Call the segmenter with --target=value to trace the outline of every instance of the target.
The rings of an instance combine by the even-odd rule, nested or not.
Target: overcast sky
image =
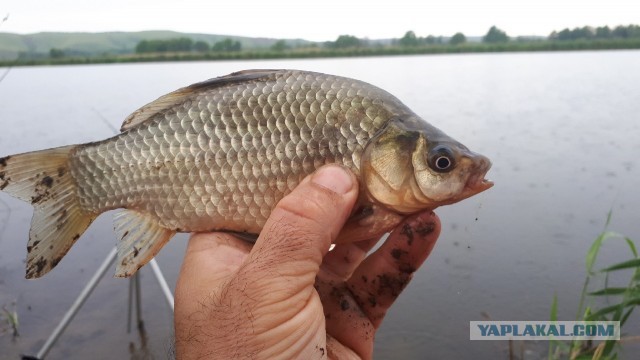
[[[450,36],[459,30],[468,36],[483,35],[493,24],[504,30],[511,36],[524,35],[547,35],[554,30],[560,30],[566,27],[640,24],[640,0],[441,0],[437,1],[421,0],[370,0],[366,1],[352,0],[283,0],[228,0],[224,1],[184,0],[180,1],[122,0],[97,1],[93,0],[6,0],[0,2],[0,20],[8,13],[9,19],[0,25],[1,32],[30,33],[45,31],[84,31],[89,32],[159,30],[280,38],[301,38],[318,41],[333,40],[340,34],[349,34],[364,38],[383,38],[400,37],[408,30],[414,30],[419,37],[430,34]]]

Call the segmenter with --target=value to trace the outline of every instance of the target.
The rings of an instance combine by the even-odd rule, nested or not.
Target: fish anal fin
[[[280,70],[244,70],[220,77],[214,78],[179,89],[162,96],[154,101],[143,106],[128,116],[124,121],[121,127],[121,131],[125,131],[142,123],[150,119],[155,115],[174,106],[182,103],[197,93],[208,89],[212,89],[236,83],[255,80],[267,77],[279,71]]]
[[[172,230],[162,227],[153,216],[132,210],[122,210],[115,215],[114,219],[115,231],[118,237],[118,251],[117,264],[115,277],[129,277],[153,258],[176,232]]]

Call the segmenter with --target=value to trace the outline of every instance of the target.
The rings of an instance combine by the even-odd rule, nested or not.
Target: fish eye
[[[451,171],[455,165],[454,154],[448,147],[444,146],[435,146],[430,152],[428,158],[428,162],[430,167],[437,172],[442,172],[442,173]]]

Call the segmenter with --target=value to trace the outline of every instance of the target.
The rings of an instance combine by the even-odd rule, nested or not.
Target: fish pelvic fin
[[[66,254],[76,241],[98,215],[82,209],[77,198],[76,184],[69,170],[69,153],[76,146],[67,146],[58,148],[27,153],[0,158],[0,190],[5,192],[17,198],[30,203],[34,206],[34,210],[27,248],[28,253],[27,258],[26,279],[39,278],[53,269]]]
[[[126,210],[119,211],[114,217],[114,228],[119,240],[118,245],[118,253],[115,277],[129,277],[153,258],[176,232],[161,226],[156,218],[150,215],[133,210]]]

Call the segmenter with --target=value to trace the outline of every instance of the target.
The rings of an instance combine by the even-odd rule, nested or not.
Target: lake
[[[581,52],[452,55],[307,60],[241,61],[12,68],[0,85],[0,156],[110,137],[128,113],[168,92],[194,82],[248,68],[296,68],[336,74],[364,80],[391,92],[422,117],[477,152],[487,155],[494,163],[488,177],[497,184],[488,191],[463,202],[436,210],[443,222],[442,236],[431,256],[391,310],[377,336],[375,352],[377,359],[471,358],[480,359],[508,359],[507,341],[469,341],[469,320],[548,320],[553,296],[558,295],[559,320],[574,320],[585,276],[585,254],[603,228],[609,211],[613,211],[610,229],[640,241],[640,160],[640,51]],[[32,207],[0,192],[0,306],[18,310],[21,336],[14,341],[9,334],[0,335],[0,358],[15,358],[20,354],[34,355],[115,243],[110,213],[99,217],[56,269],[40,281],[24,280],[26,248]],[[172,335],[172,314],[149,267],[141,269],[143,319],[147,336],[126,332],[129,281],[111,278],[112,268],[49,354],[50,359],[79,358],[165,358]],[[156,258],[172,288],[175,284],[187,238],[184,234],[173,239]],[[607,244],[597,260],[600,267],[631,258],[623,240]],[[516,353],[524,352],[527,359],[539,359],[545,354],[547,342],[515,343]],[[637,313],[629,321],[628,333],[640,335],[640,323]],[[640,347],[625,346],[627,357]]]

